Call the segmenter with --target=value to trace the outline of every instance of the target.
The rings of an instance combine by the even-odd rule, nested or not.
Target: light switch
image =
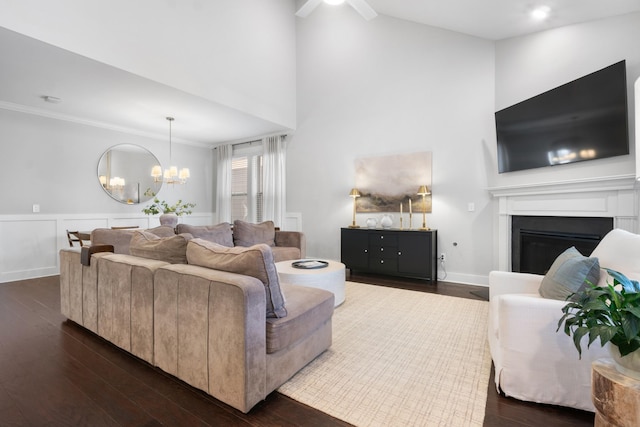
[[[32,208],[32,212],[35,213],[39,213],[40,211],[40,205],[38,204],[33,204]]]
[[[468,211],[470,212],[474,212],[475,210],[475,203],[471,202],[469,202],[468,205]]]

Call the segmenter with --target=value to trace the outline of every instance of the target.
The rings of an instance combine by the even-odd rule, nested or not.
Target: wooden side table
[[[592,364],[592,400],[596,410],[594,427],[631,427],[640,426],[640,381],[620,373],[616,368],[612,359],[605,358],[596,360]]]

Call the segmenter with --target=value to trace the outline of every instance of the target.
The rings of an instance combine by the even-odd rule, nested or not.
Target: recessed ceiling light
[[[343,3],[344,3],[345,0],[325,0],[323,1],[327,4],[334,5],[339,5]]]
[[[552,9],[548,6],[544,5],[536,8],[531,11],[531,17],[536,20],[541,21],[547,19],[550,14],[551,10]]]

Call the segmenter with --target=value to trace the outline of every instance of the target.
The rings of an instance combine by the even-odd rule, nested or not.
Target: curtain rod
[[[277,133],[275,134],[271,134],[263,136],[258,139],[254,139],[242,141],[223,143],[224,144],[219,144],[216,146],[212,148],[217,150],[218,146],[225,145],[230,145],[233,147],[240,147],[246,145],[250,146],[256,143],[261,143],[264,138],[266,138],[274,136],[280,136],[284,138],[285,138],[289,135],[287,134],[281,134]]]

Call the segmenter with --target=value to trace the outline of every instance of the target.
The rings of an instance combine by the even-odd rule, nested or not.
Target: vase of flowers
[[[194,203],[183,203],[181,199],[175,203],[170,205],[166,201],[158,199],[155,194],[149,190],[147,190],[144,195],[149,195],[154,197],[151,205],[149,205],[142,209],[143,212],[148,215],[152,215],[161,214],[160,219],[161,225],[172,226],[174,229],[178,222],[178,216],[192,214],[192,209],[197,205]]]
[[[558,323],[558,331],[564,325],[564,332],[572,337],[575,346],[581,356],[581,341],[584,336],[588,336],[588,348],[598,337],[602,346],[610,342],[610,352],[619,371],[624,374],[640,379],[640,282],[628,278],[621,273],[610,269],[605,269],[614,282],[607,281],[607,287],[590,286],[576,296],[574,301],[568,303],[562,308],[563,314]]]

